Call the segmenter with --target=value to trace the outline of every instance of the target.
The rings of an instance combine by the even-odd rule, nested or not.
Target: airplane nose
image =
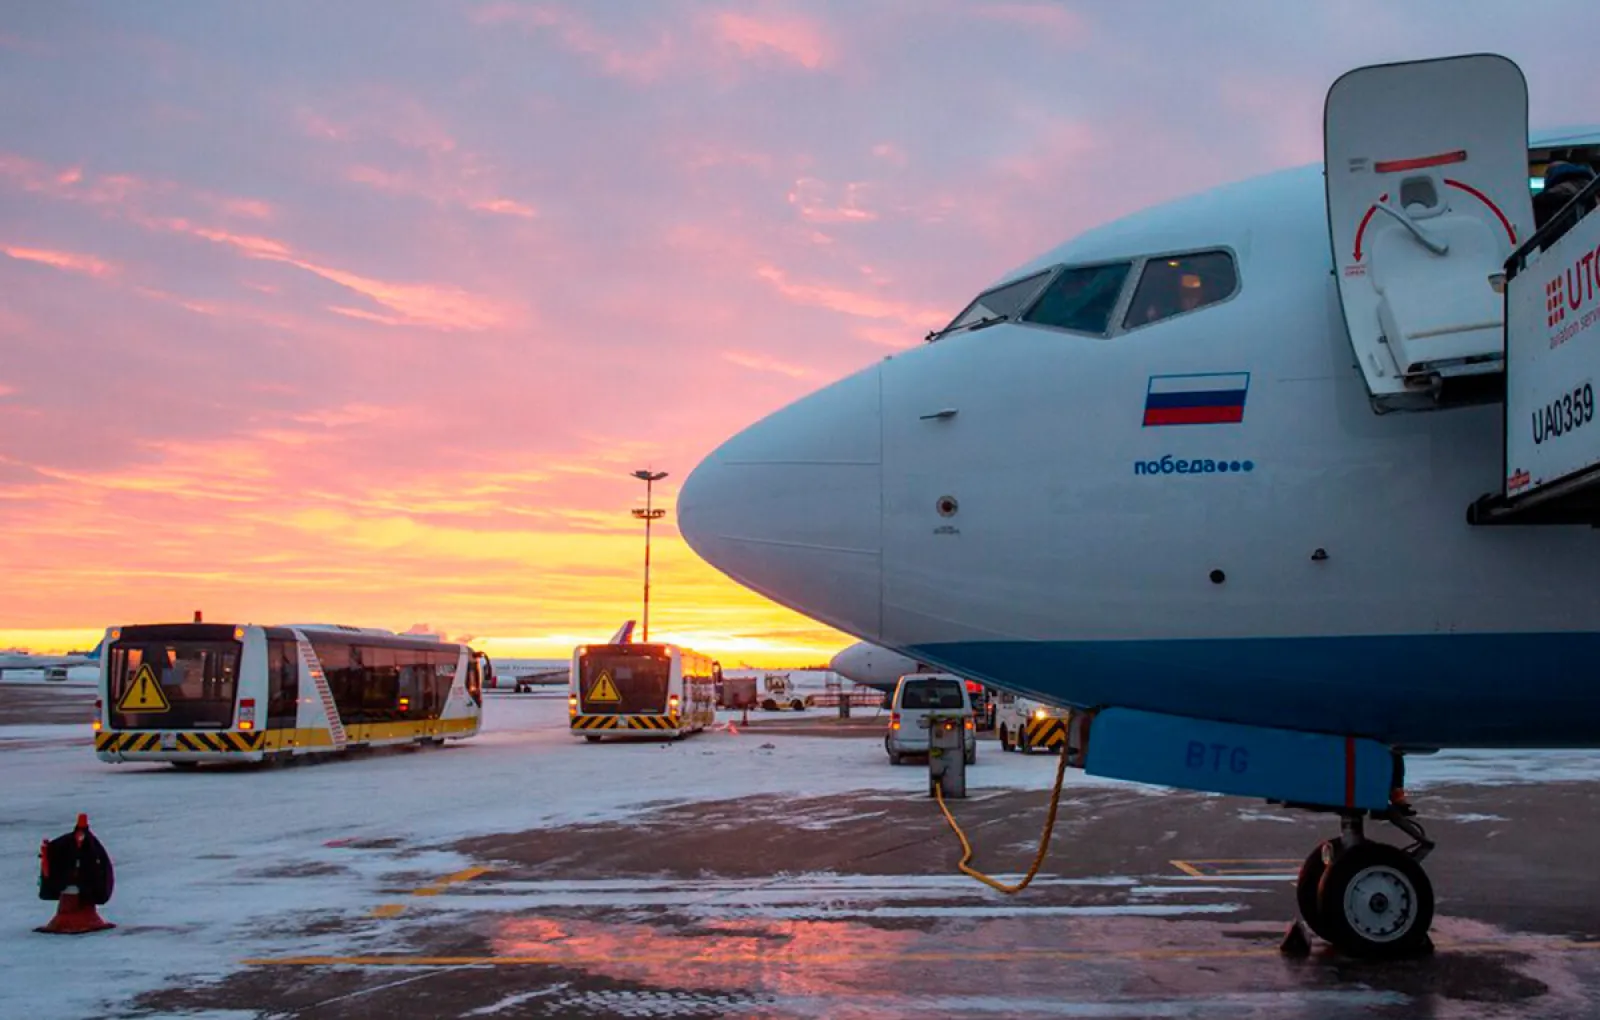
[[[676,516],[680,533],[699,556],[740,584],[798,612],[846,632],[875,638],[881,622],[881,371],[876,364],[797,401],[731,437],[695,468],[680,489]]]

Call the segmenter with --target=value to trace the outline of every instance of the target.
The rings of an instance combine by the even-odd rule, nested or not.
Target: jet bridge
[[[1593,208],[1600,199],[1600,180],[1595,181],[1507,259],[1503,286],[1506,387],[1504,406],[1504,489],[1484,496],[1468,507],[1469,524],[1600,524],[1600,424],[1596,390],[1600,385],[1600,215]]]

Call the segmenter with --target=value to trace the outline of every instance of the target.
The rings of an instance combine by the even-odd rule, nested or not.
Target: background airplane
[[[570,675],[571,657],[560,659],[510,658],[491,661],[492,676],[486,684],[489,689],[513,688],[520,692],[536,686],[567,685]],[[607,645],[631,644],[636,621],[628,620],[606,641]]]
[[[1443,747],[1600,746],[1600,703],[1581,664],[1600,654],[1600,577],[1591,527],[1473,527],[1467,509],[1508,488],[1508,415],[1503,308],[1491,279],[1534,232],[1530,182],[1553,157],[1600,163],[1600,135],[1569,130],[1529,137],[1525,80],[1512,62],[1490,55],[1359,69],[1339,79],[1327,96],[1325,163],[1267,175],[1141,212],[1088,232],[1001,277],[924,345],[895,354],[774,413],[725,442],[696,468],[679,492],[679,531],[700,556],[742,585],[835,628],[1002,689],[1088,713],[1086,770],[1096,775],[1256,797],[1339,814],[1342,834],[1308,854],[1296,887],[1301,916],[1313,930],[1352,954],[1401,955],[1425,946],[1434,896],[1419,862],[1433,849],[1403,794],[1403,755]],[[1366,818],[1392,822],[1413,841],[1404,849],[1365,839]],[[1600,514],[1583,505],[1531,516],[1532,523],[1562,523]]]
[[[829,662],[829,668],[846,679],[887,692],[892,691],[901,676],[931,668],[929,664],[867,642],[859,642],[836,653]]]
[[[70,668],[84,666],[98,665],[103,644],[103,640],[90,651],[57,656],[37,655],[18,651],[0,652],[0,678],[8,670],[48,670],[55,667]]]

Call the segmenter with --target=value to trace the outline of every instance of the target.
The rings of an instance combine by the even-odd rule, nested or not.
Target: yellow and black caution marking
[[[676,730],[681,727],[681,719],[679,715],[579,715],[571,717],[571,728],[575,730],[611,730],[620,729],[665,731]]]
[[[629,716],[627,724],[630,729],[655,730],[675,730],[680,728],[680,718],[675,715],[640,715],[638,716]]]
[[[102,732],[96,735],[96,750],[100,752],[133,753],[166,752],[211,753],[234,753],[259,751],[263,748],[264,736],[262,732],[219,732],[181,732],[164,734],[170,738],[164,745],[162,732]]]
[[[147,713],[164,713],[170,710],[170,702],[150,665],[146,663],[140,666],[135,676],[125,689],[116,703],[116,710],[124,714]]]
[[[613,681],[609,672],[602,671],[585,696],[585,703],[603,703],[616,704],[621,702],[620,695]]]
[[[1026,740],[1028,745],[1035,749],[1054,750],[1065,746],[1068,741],[1069,720],[1062,718],[1030,718],[1025,727]]]

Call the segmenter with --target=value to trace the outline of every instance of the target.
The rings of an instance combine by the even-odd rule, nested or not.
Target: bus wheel
[[[591,734],[585,734],[584,738],[587,742],[594,743],[600,742],[601,738],[599,735]]]

